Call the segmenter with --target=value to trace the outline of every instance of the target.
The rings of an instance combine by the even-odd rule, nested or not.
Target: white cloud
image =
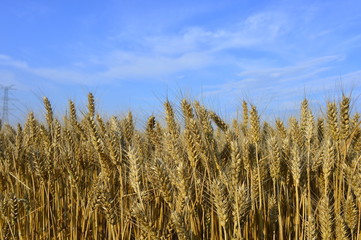
[[[281,102],[276,108],[282,108],[289,107],[289,103],[293,102],[296,107],[298,103],[305,95],[317,93],[321,95],[329,91],[334,92],[338,89],[337,83],[342,82],[345,91],[354,90],[355,86],[357,92],[361,93],[361,86],[356,84],[361,81],[361,70],[354,71],[344,74],[336,76],[329,72],[332,68],[330,66],[333,62],[342,61],[343,57],[339,56],[324,56],[326,57],[316,58],[305,62],[301,62],[291,66],[272,68],[267,68],[263,69],[259,66],[252,67],[252,69],[243,71],[239,75],[240,80],[235,80],[229,81],[223,84],[210,85],[205,87],[206,91],[202,94],[205,96],[215,96],[227,99],[231,102],[236,98],[242,97],[249,97],[253,99],[258,97],[263,104],[270,100]],[[289,102],[287,106],[283,106],[283,102]]]
[[[116,49],[107,53],[102,56],[92,56],[91,58],[71,64],[67,67],[50,68],[46,67],[34,67],[29,63],[17,60],[5,55],[0,55],[0,65],[10,66],[33,74],[46,79],[63,82],[74,82],[88,84],[96,83],[100,81],[107,82],[129,78],[155,78],[175,74],[184,71],[203,68],[215,64],[219,64],[219,56],[221,51],[234,48],[254,46],[258,46],[277,37],[284,23],[283,18],[280,14],[267,12],[248,17],[244,21],[229,27],[212,31],[197,27],[191,27],[179,34],[171,35],[165,35],[146,38],[138,43],[145,51],[136,51]]]
[[[266,56],[261,59],[254,60],[257,56],[242,54],[242,50],[264,52],[276,56],[281,56],[287,63],[287,55],[289,59],[293,57],[292,52],[300,52],[299,42],[295,43],[282,41],[287,34],[298,35],[293,28],[295,24],[294,9],[288,12],[286,8],[280,8],[276,10],[267,10],[255,13],[233,24],[212,29],[198,26],[189,26],[178,33],[147,36],[142,36],[137,39],[127,39],[136,47],[125,49],[121,39],[118,47],[116,47],[117,38],[108,38],[109,44],[115,44],[102,55],[92,55],[84,56],[82,61],[77,61],[66,66],[58,67],[33,67],[31,62],[24,62],[5,55],[0,55],[0,65],[12,67],[52,81],[63,82],[73,82],[85,84],[93,84],[101,82],[110,82],[125,79],[161,79],[165,76],[173,76],[189,70],[196,70],[212,66],[232,64],[242,70],[239,75],[243,80],[232,83],[232,89],[239,89],[251,84],[258,84],[264,79],[271,79],[278,82],[302,80],[313,77],[322,72],[329,70],[330,66],[326,65],[338,61],[343,61],[342,57],[335,55],[319,58],[309,55],[310,58],[314,57],[313,61],[301,62],[285,67],[270,67],[276,60]],[[311,23],[314,16],[305,10],[305,16],[300,21],[307,21]],[[211,91],[220,92],[226,84]],[[331,32],[328,28],[326,32],[320,32],[320,36]],[[233,49],[239,49],[241,53],[233,54]],[[301,39],[306,33],[302,32]],[[127,34],[123,33],[119,35],[125,36]]]
[[[207,65],[212,61],[210,57],[205,54],[201,53],[186,53],[178,57],[154,56],[134,56],[128,55],[124,57],[120,57],[113,62],[109,64],[107,70],[98,74],[100,77],[104,77],[110,79],[114,78],[141,77],[154,77],[166,75],[176,73],[185,70],[190,70],[199,68],[203,67]]]
[[[26,62],[22,61],[15,60],[11,58],[12,57],[6,55],[0,54],[0,65],[5,65],[9,66],[14,67],[25,70],[28,69],[28,64]]]
[[[307,61],[299,63],[295,65],[291,66],[270,68],[270,67],[256,65],[252,66],[248,66],[251,70],[246,70],[239,73],[239,77],[250,77],[255,78],[256,76],[259,80],[266,78],[278,79],[280,81],[294,79],[297,75],[297,79],[302,79],[302,76],[306,74],[307,77],[310,77],[310,73],[314,72],[315,74],[321,72],[325,71],[329,69],[324,67],[315,69],[317,67],[337,61],[341,61],[345,58],[341,56],[324,56]]]
[[[224,50],[235,48],[250,47],[261,47],[271,42],[288,30],[287,21],[287,17],[285,14],[278,12],[265,12],[249,16],[249,17],[242,21],[223,28],[221,29],[209,30],[199,27],[190,27],[178,34],[161,36],[149,37],[145,39],[144,45],[153,52],[160,54],[178,54],[191,51],[218,52]]]
[[[90,84],[90,85],[102,82],[105,83],[116,80],[138,78],[155,78],[166,75],[176,73],[182,71],[195,69],[203,67],[210,63],[211,59],[207,55],[200,53],[187,53],[177,57],[173,57],[158,56],[154,57],[150,56],[134,56],[130,54],[117,52],[111,56],[106,57],[103,62],[98,65],[104,66],[104,70],[101,70],[93,72],[91,69],[92,64],[85,69],[78,69],[78,70],[63,68],[39,68],[30,66],[28,63],[15,60],[8,56],[2,55],[0,57],[0,65],[9,66],[30,73],[48,80],[62,82],[86,84]]]

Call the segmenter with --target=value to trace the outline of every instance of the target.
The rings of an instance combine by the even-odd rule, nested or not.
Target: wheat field
[[[343,96],[339,103],[329,101],[322,114],[312,112],[306,99],[300,105],[300,118],[291,117],[286,123],[277,118],[274,122],[261,122],[256,107],[244,101],[242,105],[242,118],[227,123],[216,113],[196,101],[182,100],[178,106],[166,101],[164,105],[164,116],[160,119],[150,115],[144,127],[137,128],[131,112],[124,118],[112,117],[106,120],[96,112],[94,97],[90,92],[86,113],[79,114],[74,103],[70,100],[68,112],[61,120],[55,117],[49,100],[44,98],[46,113],[45,119],[42,123],[33,113],[29,114],[25,124],[14,127],[7,125],[1,127],[0,138],[0,238],[29,240],[56,239],[218,239],[361,239],[361,130],[359,113],[350,114],[350,97]]]

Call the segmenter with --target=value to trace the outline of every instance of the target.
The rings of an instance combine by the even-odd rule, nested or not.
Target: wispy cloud
[[[186,70],[190,70],[200,68],[210,63],[211,60],[208,56],[201,53],[187,53],[177,57],[155,56],[156,57],[146,56],[134,56],[127,53],[115,52],[105,58],[102,63],[96,64],[98,67],[103,66],[104,70],[95,71],[90,68],[95,64],[89,64],[86,68],[82,67],[81,69],[67,68],[57,68],[33,67],[29,64],[25,62],[12,59],[11,57],[3,55],[0,56],[0,65],[12,67],[43,78],[49,80],[66,83],[70,83],[89,84],[108,83],[119,80],[128,79],[141,78],[145,79],[154,78]],[[81,67],[85,65],[84,63],[80,63]]]
[[[271,42],[284,33],[287,29],[287,17],[285,14],[278,12],[265,12],[252,15],[243,20],[220,29],[210,30],[195,26],[189,27],[177,34],[161,36],[147,37],[145,40],[145,47],[159,54],[180,54],[185,52],[194,51],[218,52],[219,51],[235,48],[250,47],[262,47]]]
[[[344,57],[340,56],[324,56],[307,61],[298,63],[291,66],[270,68],[266,68],[259,66],[253,66],[252,69],[243,71],[238,75],[241,77],[246,77],[256,78],[260,80],[267,78],[267,82],[271,78],[272,80],[283,81],[288,81],[297,79],[302,79],[313,76],[318,73],[326,71],[330,68],[328,67],[319,67],[326,65],[330,63],[344,60]]]
[[[222,51],[238,48],[253,47],[261,48],[267,43],[272,41],[280,35],[285,28],[285,17],[281,14],[273,12],[265,12],[263,13],[258,13],[230,26],[212,30],[208,30],[204,28],[196,26],[188,27],[178,33],[150,36],[144,37],[136,42],[138,50],[134,51],[131,49],[114,48],[101,55],[88,57],[72,65],[54,68],[55,67],[33,67],[31,63],[15,59],[6,55],[0,55],[0,65],[12,67],[35,75],[49,80],[65,82],[74,82],[86,84],[92,84],[100,82],[110,82],[124,79],[145,78],[151,78],[155,79],[185,71],[200,69],[221,63],[220,58],[224,58],[228,54]]]
[[[220,94],[224,91],[227,95],[231,92],[237,93],[243,89],[253,89],[258,92],[264,88],[273,87],[276,89],[279,87],[278,84],[289,84],[292,82],[298,84],[305,83],[298,80],[312,80],[320,73],[325,72],[331,68],[326,65],[336,61],[340,61],[344,58],[340,56],[327,56],[313,59],[308,61],[302,62],[289,66],[268,68],[262,65],[258,65],[254,64],[238,74],[239,80],[235,80],[222,84],[206,86],[210,90],[208,94]]]
[[[111,36],[107,36],[105,42],[106,50],[89,51],[85,54],[75,51],[74,55],[85,55],[78,57],[74,63],[55,67],[44,66],[36,67],[31,61],[27,62],[4,55],[0,55],[0,66],[6,66],[29,73],[47,80],[65,83],[77,83],[88,85],[126,80],[142,79],[156,82],[169,77],[184,76],[184,72],[190,71],[205,70],[218,79],[222,77],[222,71],[217,72],[213,67],[225,66],[231,68],[231,80],[225,83],[207,86],[205,95],[235,95],[245,91],[255,94],[265,92],[276,95],[279,91],[297,89],[310,85],[314,88],[322,87],[327,76],[332,76],[334,66],[347,60],[346,55],[332,47],[333,37],[328,43],[325,39],[331,35],[335,36],[343,27],[342,23],[333,28],[331,24],[315,21],[320,18],[319,13],[323,6],[315,4],[311,6],[303,5],[302,9],[286,4],[278,7],[274,5],[230,21],[228,25],[210,26],[194,23],[186,25],[176,31],[127,37],[127,32],[118,32]],[[344,48],[358,47],[360,35],[352,34],[342,42]],[[358,73],[353,70],[349,72]]]
[[[11,57],[6,55],[0,54],[0,65],[10,66],[13,67],[24,70],[28,69],[29,67],[27,63],[23,61],[16,60],[12,58]]]
[[[261,66],[254,66],[239,73],[238,78],[221,84],[209,85],[205,87],[204,96],[216,96],[233,103],[235,99],[252,97],[251,98],[257,104],[264,106],[268,106],[269,110],[275,112],[288,110],[293,111],[298,110],[299,103],[304,96],[317,96],[317,98],[324,97],[331,93],[335,96],[343,90],[347,92],[355,90],[361,93],[361,87],[358,83],[361,79],[361,70],[352,71],[341,75],[336,75],[332,70],[332,64],[344,60],[344,56],[325,56],[283,67],[265,68]]]

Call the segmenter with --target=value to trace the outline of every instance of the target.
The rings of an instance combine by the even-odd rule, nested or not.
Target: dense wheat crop
[[[7,239],[225,239],[361,239],[361,137],[360,116],[357,112],[351,115],[349,98],[344,95],[339,103],[329,102],[322,113],[312,113],[307,100],[301,102],[299,119],[291,117],[288,121],[262,122],[255,106],[242,102],[243,116],[228,123],[215,113],[197,102],[183,100],[178,107],[168,101],[164,102],[164,117],[160,119],[150,116],[143,127],[136,127],[131,112],[124,118],[111,117],[108,121],[97,114],[93,95],[89,93],[87,112],[79,115],[74,104],[70,100],[68,113],[61,119],[55,119],[49,100],[44,98],[46,112],[45,121],[41,122],[30,112],[25,124],[14,128],[8,125],[2,126],[0,134],[0,239]]]

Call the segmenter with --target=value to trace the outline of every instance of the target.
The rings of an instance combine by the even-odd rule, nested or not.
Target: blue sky
[[[229,0],[217,1],[191,1],[125,0],[113,1],[36,1],[0,0],[0,84],[5,85],[13,84],[16,88],[10,95],[16,99],[11,102],[11,122],[22,122],[30,110],[42,114],[42,96],[48,96],[57,114],[61,116],[65,111],[68,99],[74,100],[82,111],[85,107],[87,92],[92,91],[98,100],[98,111],[106,115],[121,114],[129,110],[135,111],[141,117],[160,112],[162,103],[167,97],[175,102],[184,96],[200,100],[226,117],[233,116],[241,105],[240,101],[244,99],[257,105],[264,115],[273,118],[277,116],[284,117],[294,113],[303,97],[308,97],[316,109],[324,101],[339,97],[342,90],[353,95],[359,105],[357,98],[361,93],[361,1],[240,1]]]

